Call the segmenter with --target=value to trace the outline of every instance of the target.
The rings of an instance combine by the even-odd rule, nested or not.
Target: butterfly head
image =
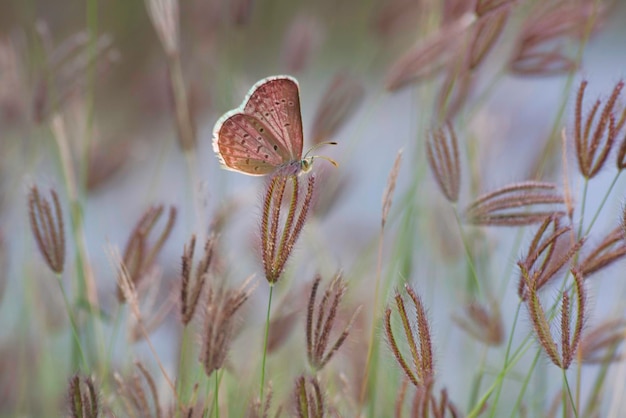
[[[308,150],[304,157],[300,161],[300,170],[299,174],[308,173],[312,168],[313,162],[315,158],[320,158],[330,162],[333,166],[338,167],[338,163],[332,159],[326,156],[314,155],[308,156],[309,153],[320,146],[325,145],[337,145],[337,142],[323,142],[318,144],[317,144]]]

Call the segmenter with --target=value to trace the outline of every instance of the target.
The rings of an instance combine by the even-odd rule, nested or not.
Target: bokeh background
[[[205,233],[218,214],[229,214],[222,241],[224,260],[230,260],[229,276],[236,282],[261,269],[256,242],[263,180],[221,170],[211,147],[213,125],[222,113],[238,106],[253,83],[272,74],[289,74],[299,79],[306,150],[311,144],[314,120],[325,92],[338,75],[351,82],[358,93],[351,111],[331,138],[339,144],[315,151],[338,161],[338,169],[317,160],[320,212],[311,222],[291,263],[291,283],[306,283],[317,270],[327,275],[342,268],[355,284],[352,298],[357,301],[373,282],[374,251],[380,227],[381,197],[397,151],[404,151],[395,204],[414,196],[419,215],[407,226],[398,210],[393,211],[387,251],[392,254],[399,231],[412,235],[413,256],[385,265],[385,276],[411,279],[423,292],[432,317],[438,352],[437,366],[453,398],[466,399],[465,383],[472,377],[466,364],[477,361],[478,349],[466,347],[461,334],[447,324],[464,290],[466,270],[441,268],[439,261],[463,257],[452,221],[427,167],[423,144],[425,134],[434,124],[437,77],[392,93],[385,89],[387,72],[399,56],[437,27],[430,13],[441,5],[441,1],[323,1],[186,0],[180,2],[179,57],[196,141],[193,166],[179,143],[167,56],[143,1],[33,1],[4,0],[0,5],[0,224],[2,304],[0,308],[0,345],[32,350],[39,356],[59,352],[64,342],[53,338],[50,351],[34,349],[40,335],[52,335],[64,320],[57,288],[39,255],[29,229],[26,205],[27,188],[34,183],[45,190],[53,186],[65,200],[67,189],[50,122],[54,114],[62,117],[83,206],[86,245],[104,312],[114,309],[116,272],[107,250],[112,246],[123,248],[131,229],[147,207],[157,202],[178,207],[178,222],[158,261],[166,283],[175,286],[182,247],[192,233]],[[563,99],[568,103],[560,125],[571,132],[574,90],[567,90],[567,75],[532,77],[508,74],[505,70],[520,28],[537,1],[518,1],[517,10],[481,70],[465,110],[456,115],[464,127],[460,138],[480,143],[463,169],[466,184],[472,171],[480,181],[473,189],[483,191],[529,178],[549,136]],[[580,68],[573,80],[589,79],[588,97],[607,94],[626,69],[626,3],[615,1],[584,49]],[[509,231],[489,231],[486,241],[496,253],[488,270],[495,276],[509,272],[518,255],[502,250],[519,237]],[[624,294],[624,285],[613,278],[593,290],[594,315],[604,316]],[[175,347],[167,342],[174,330],[166,324],[155,333],[159,352],[174,365]],[[607,169],[590,189],[589,208],[599,205],[605,185],[616,173]],[[621,210],[619,198],[608,203],[597,224],[600,229],[615,222]],[[560,182],[563,176],[559,150],[543,179]],[[267,288],[259,285],[251,309],[263,309]],[[513,289],[503,292],[503,306],[518,301]],[[71,267],[75,257],[70,239],[67,265]],[[2,356],[0,372],[14,370]],[[466,186],[461,201],[470,201],[472,190]],[[563,47],[575,55],[577,43]],[[68,360],[56,357],[42,361],[56,363]],[[66,376],[51,376],[52,381],[65,382]],[[623,178],[615,187],[623,196]],[[570,148],[570,171],[576,170]],[[4,393],[12,393],[3,377]],[[503,309],[506,323],[511,313]],[[538,381],[533,390],[544,390]]]

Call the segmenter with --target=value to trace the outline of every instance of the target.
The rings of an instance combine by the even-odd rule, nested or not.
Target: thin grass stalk
[[[270,282],[268,305],[266,316],[265,332],[264,339],[263,352],[261,373],[260,386],[260,400],[263,405],[264,399],[263,395],[264,391],[264,387],[266,366],[267,350],[269,336],[270,316],[272,299],[274,284]]]
[[[388,178],[388,183],[383,195],[381,214],[381,226],[378,239],[377,259],[373,309],[373,314],[368,345],[368,350],[366,360],[364,377],[361,386],[358,405],[363,408],[368,384],[370,369],[373,359],[374,351],[378,348],[374,346],[378,343],[375,337],[375,333],[378,316],[380,300],[380,288],[382,272],[382,261],[385,227],[389,214],[400,168],[402,159],[403,150],[401,149],[397,155]]]

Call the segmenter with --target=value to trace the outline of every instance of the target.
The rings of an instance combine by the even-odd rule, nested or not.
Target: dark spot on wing
[[[262,147],[262,145],[259,145],[257,148],[257,152],[256,150],[257,153],[261,151],[260,150]]]
[[[262,133],[264,132],[264,128],[260,127],[262,128],[259,128],[259,132]]]
[[[267,160],[269,156],[267,155],[269,154],[265,154],[264,157],[265,160]]]
[[[278,146],[275,144],[273,148],[274,148],[275,151],[278,150]]]

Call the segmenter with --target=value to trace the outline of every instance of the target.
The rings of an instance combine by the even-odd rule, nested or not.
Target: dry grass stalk
[[[415,321],[410,320],[404,299],[398,292],[395,297],[396,307],[401,320],[404,332],[404,339],[409,348],[412,363],[416,370],[412,370],[400,349],[398,340],[394,334],[391,324],[392,309],[388,306],[385,312],[384,323],[385,332],[387,341],[398,363],[408,379],[415,387],[427,387],[432,384],[434,377],[432,349],[430,331],[425,309],[421,299],[409,285],[405,285],[405,290],[415,310]]]
[[[266,278],[270,284],[277,282],[283,271],[286,263],[304,226],[312,202],[315,180],[315,176],[309,176],[305,195],[303,198],[298,176],[294,174],[285,175],[278,173],[271,178],[266,190],[263,205],[263,210],[261,224],[262,259]],[[288,213],[282,217],[284,193],[288,181],[291,181],[291,194],[288,198]],[[280,229],[282,218],[284,218],[284,223]]]
[[[556,192],[556,186],[551,183],[532,181],[525,182],[515,183],[492,192],[484,194],[472,202],[465,210],[465,218],[469,224],[491,226],[521,226],[534,224],[544,221],[546,217],[554,215],[561,215],[565,212],[560,209],[541,210],[536,208],[537,206],[554,205],[564,205],[564,198]]]
[[[580,352],[579,355],[584,364],[604,364],[614,362],[622,361],[625,357],[624,353],[617,353],[617,348],[626,339],[626,319],[622,318],[615,318],[605,320],[595,327],[586,332],[583,336],[579,348]]]
[[[67,399],[69,406],[70,418],[97,418],[101,412],[100,409],[99,397],[92,378],[88,377],[83,378],[77,374],[74,374],[70,380],[68,388]]]
[[[583,276],[587,279],[593,274],[601,270],[622,259],[626,254],[626,242],[624,238],[624,232],[621,226],[611,231],[579,264],[578,268]]]
[[[236,313],[247,300],[254,289],[256,284],[253,276],[249,276],[237,289],[228,289],[222,284],[209,284],[206,293],[204,325],[202,332],[202,346],[199,360],[203,365],[205,373],[209,377],[214,371],[223,367],[230,349],[230,345],[236,330]]]
[[[517,263],[521,271],[518,289],[518,295],[523,300],[527,300],[529,288],[527,283],[532,282],[537,291],[544,287],[551,279],[555,278],[557,274],[572,258],[580,249],[583,243],[582,239],[571,245],[569,235],[571,226],[561,226],[560,216],[554,215],[544,219],[544,221],[537,230],[525,256]]]
[[[562,293],[560,314],[561,318],[559,330],[561,334],[559,351],[559,345],[553,337],[548,317],[539,300],[537,282],[529,277],[525,277],[528,294],[526,303],[529,311],[534,331],[540,344],[552,362],[558,367],[564,370],[568,369],[579,347],[584,322],[586,318],[586,292],[583,285],[583,276],[577,270],[572,270],[575,285],[576,303],[575,322],[572,336],[570,328],[573,316],[570,297],[567,291]]]
[[[381,227],[384,228],[391,208],[393,197],[402,160],[402,155],[403,151],[401,148],[398,152],[392,168],[388,177],[387,185],[384,191],[382,199],[382,206]]]
[[[452,125],[449,121],[444,127],[441,127],[431,132],[426,143],[427,149],[427,160],[441,191],[450,203],[456,203],[459,197],[460,183],[460,163],[457,137]]]
[[[596,121],[596,117],[602,101],[597,100],[585,118],[583,114],[582,105],[585,90],[587,85],[587,81],[582,81],[577,94],[575,116],[575,145],[579,168],[582,175],[588,179],[593,178],[600,170],[604,164],[619,133],[616,123],[615,108],[617,101],[624,86],[624,81],[618,81],[609,97]],[[592,130],[594,123],[596,128]]]
[[[410,83],[420,81],[437,73],[440,69],[448,64],[450,59],[454,58],[458,53],[467,30],[475,20],[469,13],[443,27],[427,40],[410,49],[405,54],[395,61],[387,73],[385,85],[388,90],[393,91],[405,86]]]
[[[318,144],[331,138],[355,111],[365,95],[365,89],[361,82],[350,74],[341,72],[334,77],[324,93],[318,105],[314,119],[311,135],[313,144]]]
[[[132,231],[129,238],[124,251],[123,263],[130,278],[136,288],[145,275],[152,266],[157,256],[171,232],[175,223],[177,211],[175,207],[171,206],[169,212],[167,221],[164,229],[150,248],[148,240],[156,224],[165,210],[163,205],[155,205],[146,210]],[[118,287],[117,297],[122,304],[125,300],[122,290]]]
[[[146,0],[146,5],[150,19],[165,51],[168,56],[178,55],[179,45],[179,11],[178,0]]]
[[[464,315],[454,315],[453,320],[457,325],[477,340],[491,346],[496,346],[501,345],[504,339],[504,331],[499,307],[497,302],[493,301],[490,305],[490,310],[476,303],[472,303],[466,306],[464,311]]]
[[[307,356],[310,366],[316,370],[321,370],[330,360],[337,350],[341,347],[348,335],[351,327],[360,309],[356,310],[338,338],[327,352],[327,348],[330,342],[330,334],[337,316],[339,305],[345,294],[347,288],[347,284],[343,279],[341,273],[337,273],[326,290],[320,302],[317,306],[317,313],[315,308],[317,290],[321,281],[321,277],[318,273],[314,279],[308,304],[306,326],[306,336]]]
[[[563,44],[566,39],[582,38],[590,26],[590,22],[594,23],[603,14],[603,10],[599,8],[596,2],[559,0],[537,3],[537,8],[526,20],[516,42],[517,46],[509,62],[509,70],[517,75],[538,76],[556,75],[570,72],[576,69],[578,65],[575,58],[568,56],[563,50]]]
[[[128,378],[124,379],[117,372],[114,376],[117,384],[117,391],[126,415],[130,417],[147,417],[162,418],[164,417],[155,380],[151,374],[140,361],[136,361],[135,364],[138,371],[133,372]],[[142,379],[147,387],[147,392],[142,383]]]
[[[294,18],[285,34],[282,50],[282,57],[287,73],[297,73],[305,70],[308,66],[319,47],[323,39],[323,28],[320,22],[314,16],[305,14],[300,14]]]
[[[36,185],[32,185],[30,189],[28,197],[28,206],[31,229],[37,243],[39,250],[50,269],[57,274],[62,274],[64,267],[65,255],[66,251],[65,242],[65,236],[63,216],[58,196],[55,190],[51,188],[52,203],[41,196]]]
[[[182,259],[181,276],[181,291],[180,295],[181,317],[182,322],[186,327],[193,318],[204,284],[205,284],[213,256],[216,239],[216,235],[211,235],[206,241],[204,248],[204,252],[201,259],[198,263],[192,278],[192,266],[196,240],[196,236],[193,235],[188,244],[184,248]]]
[[[325,400],[319,383],[316,378],[312,377],[306,378],[305,376],[299,376],[296,380],[294,387],[294,391],[293,395],[295,400],[296,412],[295,416],[299,418],[322,418],[326,415]]]
[[[435,106],[437,110],[438,120],[441,121],[452,120],[462,109],[471,94],[474,84],[475,77],[474,76],[475,72],[469,71],[464,60],[466,57],[460,56],[458,60],[447,69],[445,78],[441,85],[437,94]]]

